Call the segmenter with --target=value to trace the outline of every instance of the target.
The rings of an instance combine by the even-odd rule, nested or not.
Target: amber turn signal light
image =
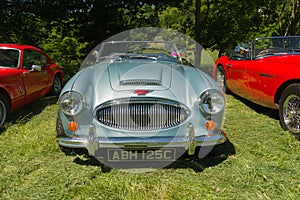
[[[205,125],[207,130],[212,131],[216,129],[216,122],[211,120],[210,120],[206,122]]]
[[[69,121],[68,124],[68,129],[73,132],[75,132],[78,128],[78,123],[74,121]]]

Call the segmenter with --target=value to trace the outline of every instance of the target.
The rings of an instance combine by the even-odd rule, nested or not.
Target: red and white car
[[[289,131],[299,139],[300,137],[300,36],[279,36],[275,37],[256,38],[248,44],[237,46],[235,50],[225,56],[221,56],[216,60],[213,72],[216,80],[224,91],[230,91],[257,104],[274,109],[279,109],[280,122],[283,129]]]
[[[63,67],[59,66],[52,61],[46,53],[35,47],[27,45],[7,44],[0,44],[0,126],[2,126],[9,112],[11,112],[47,94],[59,95],[62,88],[62,82],[64,74]]]

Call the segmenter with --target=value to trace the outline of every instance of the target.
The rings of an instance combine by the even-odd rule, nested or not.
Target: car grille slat
[[[109,127],[123,130],[142,131],[156,130],[161,129],[165,129],[177,126],[186,121],[190,114],[189,109],[185,106],[175,101],[164,99],[150,98],[146,100],[134,99],[130,98],[125,100],[111,101],[97,107],[95,111],[95,116],[98,121],[102,124]]]

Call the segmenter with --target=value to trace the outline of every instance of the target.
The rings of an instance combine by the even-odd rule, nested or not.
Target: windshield
[[[17,68],[19,65],[19,50],[16,49],[0,48],[0,67],[2,67]]]
[[[278,37],[273,37],[259,38],[255,39],[253,43],[254,52],[254,56],[258,57],[263,56],[273,55],[290,54],[295,54],[300,53],[300,36],[276,36]]]
[[[177,31],[167,29],[150,27],[145,27],[143,28],[133,29],[122,32],[112,36],[98,45],[90,52],[82,63],[80,70],[89,66],[102,66],[100,63],[108,60],[114,62],[130,61],[137,60],[147,62],[171,62],[194,67],[211,75],[214,62],[209,53],[198,43],[187,35],[182,34]]]
[[[98,57],[98,61],[106,59],[113,59],[119,61],[126,59],[134,59],[156,61],[158,60],[161,61],[182,62],[180,58],[179,53],[175,44],[169,42],[149,41],[111,41],[103,43],[100,49]]]

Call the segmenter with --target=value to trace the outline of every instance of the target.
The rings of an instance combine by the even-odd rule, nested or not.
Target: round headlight
[[[218,113],[223,110],[223,109],[225,105],[225,99],[223,95],[222,95],[220,91],[213,89],[211,89],[204,92],[200,95],[199,104],[201,110],[209,114],[214,114]]]
[[[83,98],[81,94],[77,92],[71,91],[63,94],[62,95],[60,98],[60,107],[63,112],[68,115],[75,115],[79,113],[80,113],[83,108]]]

